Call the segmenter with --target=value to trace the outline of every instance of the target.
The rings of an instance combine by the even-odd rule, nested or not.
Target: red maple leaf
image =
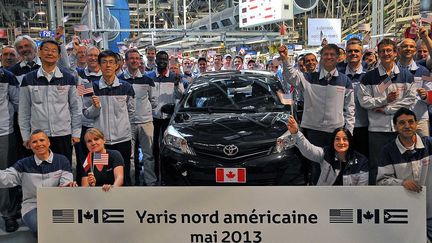
[[[234,171],[230,171],[226,174],[227,178],[232,179],[235,177],[235,173],[232,172]]]

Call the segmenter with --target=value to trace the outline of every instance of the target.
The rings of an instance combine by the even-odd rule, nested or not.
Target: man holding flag
[[[125,181],[125,185],[131,185],[130,170],[131,144],[131,124],[134,118],[135,108],[135,103],[134,99],[135,93],[131,84],[116,77],[116,71],[119,67],[118,63],[119,59],[118,55],[110,50],[106,50],[99,54],[98,59],[102,72],[102,76],[100,80],[93,82],[94,95],[91,97],[91,101],[85,100],[83,104],[83,112],[86,117],[94,120],[94,126],[102,131],[106,137],[105,143],[107,148],[118,150],[122,155],[125,166],[124,175]]]
[[[395,63],[397,52],[396,44],[391,39],[383,39],[378,45],[378,55],[381,62],[378,67],[366,73],[362,80],[357,94],[360,105],[367,110],[369,125],[368,129],[369,133],[369,184],[376,184],[377,165],[381,151],[383,145],[395,139],[396,135],[394,127],[392,123],[392,116],[400,107],[410,108],[414,105],[416,98],[416,87],[414,83],[414,77],[407,69],[401,68]]]

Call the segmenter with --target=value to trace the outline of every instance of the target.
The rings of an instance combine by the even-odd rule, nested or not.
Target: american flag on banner
[[[78,85],[77,87],[77,91],[80,97],[81,96],[82,96],[86,94],[90,94],[94,93],[93,86],[94,85],[90,82],[91,83],[86,83]]]
[[[332,223],[353,223],[353,209],[329,209],[329,222]]]
[[[379,92],[382,93],[392,84],[391,77],[393,76],[389,76],[377,86]]]
[[[74,209],[56,209],[52,210],[52,222],[55,223],[74,223]]]
[[[93,153],[93,165],[100,171],[102,171],[103,167],[108,164],[109,155],[106,153]]]

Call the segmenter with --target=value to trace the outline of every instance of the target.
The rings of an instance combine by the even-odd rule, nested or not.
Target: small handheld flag
[[[85,84],[81,84],[77,86],[77,91],[80,97],[81,96],[82,96],[86,94],[90,94],[94,93],[93,86],[93,84],[91,83],[83,83]]]
[[[108,153],[93,153],[93,166],[97,166],[96,167],[99,171],[103,171],[102,170],[105,165],[108,165],[108,161],[109,157]]]
[[[91,153],[88,153],[88,154],[83,164],[83,168],[85,172],[89,172],[87,171],[92,168],[92,164],[91,162],[92,158]]]

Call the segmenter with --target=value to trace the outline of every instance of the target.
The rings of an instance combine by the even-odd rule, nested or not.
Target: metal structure
[[[237,28],[231,28],[215,30],[209,30],[211,35],[205,35],[202,30],[185,30],[185,26],[205,17],[214,16],[226,9],[237,5],[239,1],[229,0],[128,0],[131,20],[131,30],[141,30],[131,32],[130,40],[146,45],[153,43],[161,45],[168,41],[179,41],[178,39],[185,36],[195,42],[184,46],[211,46],[230,43],[234,45],[240,43],[245,36],[244,31],[256,34],[255,39],[261,37],[260,42],[273,41],[272,36],[278,32],[279,28],[278,24],[273,24],[241,30]],[[352,33],[358,33],[358,24],[369,23],[372,28],[372,32],[365,33],[378,39],[384,35],[400,35],[409,25],[412,19],[419,19],[420,0],[318,0],[318,6],[311,11],[298,14],[294,20],[287,22],[290,42],[305,42],[307,37],[306,31],[308,18],[342,18],[342,36]],[[8,28],[11,37],[14,27],[21,27],[23,34],[29,34],[34,37],[38,36],[41,30],[46,30],[48,26],[53,27],[53,20],[47,15],[38,15],[37,13],[43,11],[47,13],[53,11],[52,7],[48,6],[49,1],[55,3],[57,16],[69,16],[68,20],[65,24],[67,34],[73,33],[73,26],[79,23],[87,0],[0,0],[0,28]],[[171,37],[156,38],[161,33],[172,33]],[[62,24],[61,19],[57,17],[55,25]],[[226,37],[228,32],[240,34]],[[314,0],[303,0],[307,3]],[[251,38],[248,42],[255,42]],[[263,33],[268,33],[264,38]],[[189,42],[185,38],[183,42]],[[62,3],[63,7],[59,7]],[[9,41],[13,40],[13,36]]]

